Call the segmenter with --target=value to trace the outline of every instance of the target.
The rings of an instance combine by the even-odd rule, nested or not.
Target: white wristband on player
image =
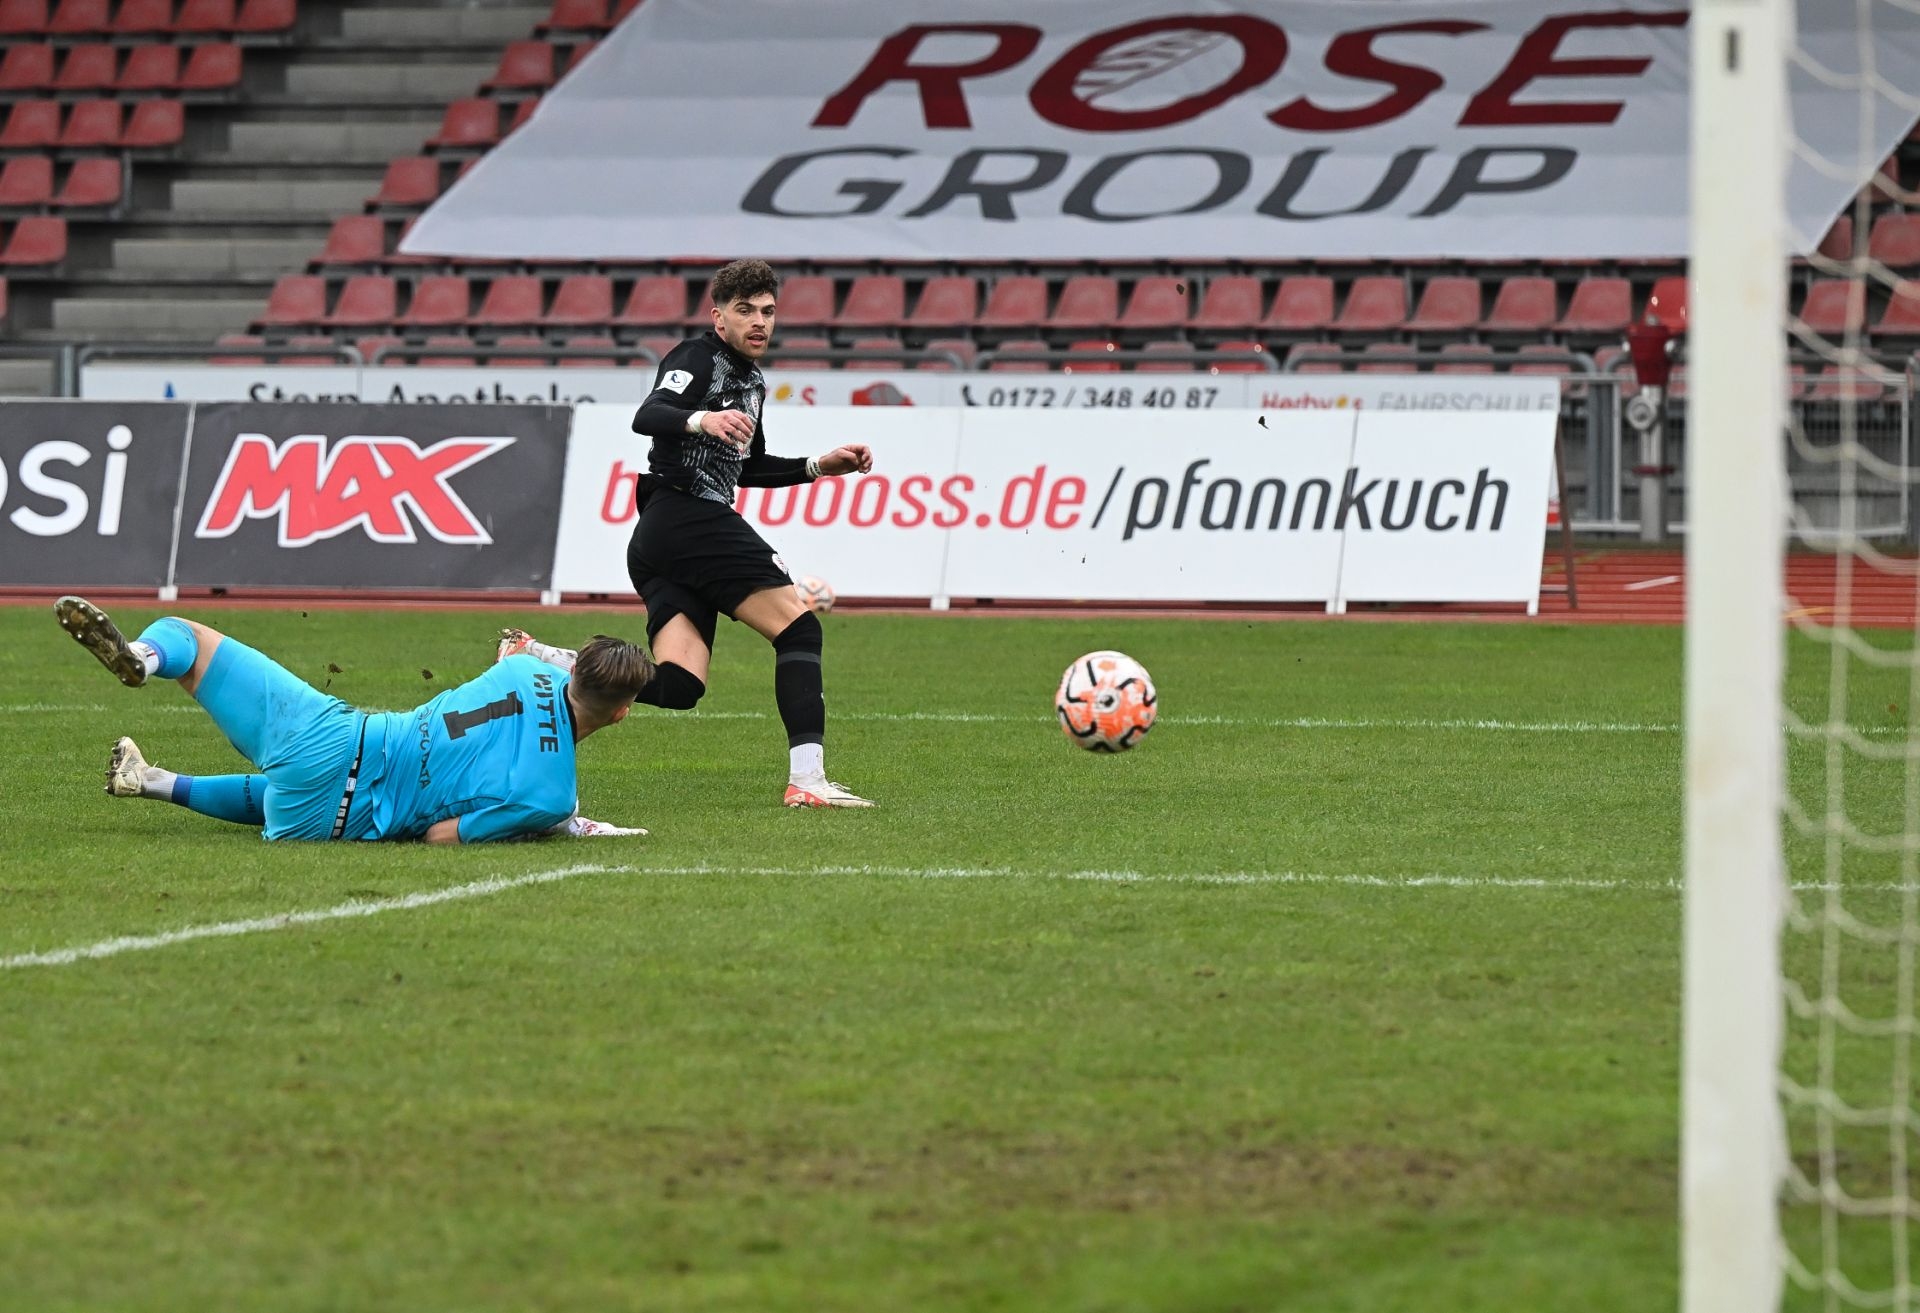
[[[703,432],[702,423],[709,412],[705,410],[696,410],[690,414],[685,426],[686,432],[691,435],[698,435]]]
[[[822,476],[820,461],[819,457],[811,457],[806,461],[805,472],[809,479],[816,480]]]

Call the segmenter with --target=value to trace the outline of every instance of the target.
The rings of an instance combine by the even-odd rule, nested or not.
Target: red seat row
[[[22,100],[14,103],[0,129],[0,149],[163,148],[178,145],[184,138],[185,114],[182,102],[168,99],[149,99],[133,102],[130,112],[117,100],[98,99],[75,102],[68,107],[54,100]]]
[[[168,92],[225,91],[240,85],[243,55],[239,46],[222,43],[185,47],[162,43],[124,47],[105,44],[87,44],[68,47],[56,66],[56,48],[48,44],[21,43],[8,46],[0,60],[0,92],[84,92],[89,91]]]
[[[47,0],[0,0],[0,38],[51,36],[258,35],[284,33],[294,26],[297,16],[297,0],[120,0],[116,10],[110,0],[61,0],[54,6]]]
[[[602,33],[614,27],[639,5],[640,0],[555,0],[548,16],[535,30],[543,35],[555,31]]]
[[[456,99],[447,107],[440,130],[426,144],[431,148],[442,150],[487,150],[531,118],[538,101],[537,97],[519,101],[513,109],[503,130],[501,121],[503,102],[481,97]]]
[[[543,92],[575,68],[594,49],[597,42],[590,41],[574,46],[562,64],[555,46],[544,40],[523,40],[509,43],[494,74],[481,85],[483,90],[495,92]]]
[[[67,220],[58,217],[34,216],[20,219],[12,224],[9,231],[1,224],[0,230],[4,230],[4,241],[0,241],[0,265],[17,267],[56,266],[65,260],[68,248]]]
[[[126,167],[121,157],[91,157],[78,160],[68,169],[63,183],[56,188],[54,158],[46,155],[31,155],[8,158],[0,168],[0,208],[72,208],[116,206],[123,200]]]

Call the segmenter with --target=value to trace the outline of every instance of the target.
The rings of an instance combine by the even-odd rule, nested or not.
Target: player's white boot
[[[123,736],[114,745],[107,770],[105,792],[114,797],[141,797],[149,766],[132,738]]]
[[[786,789],[784,805],[788,807],[828,807],[869,808],[876,805],[871,801],[857,796],[839,784],[829,780],[822,774],[792,779]]]
[[[96,606],[81,597],[69,595],[58,599],[55,604],[56,617],[61,626],[127,687],[141,687],[147,680],[146,666],[111,619]]]

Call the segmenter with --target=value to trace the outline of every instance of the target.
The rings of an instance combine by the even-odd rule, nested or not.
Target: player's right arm
[[[690,339],[672,350],[661,364],[654,391],[643,401],[631,426],[634,433],[656,438],[681,438],[702,434],[744,447],[753,439],[753,419],[737,411],[707,411],[698,407],[711,388],[712,368],[711,351],[700,339]]]

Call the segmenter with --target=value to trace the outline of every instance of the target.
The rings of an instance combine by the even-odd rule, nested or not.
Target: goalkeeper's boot
[[[132,738],[123,736],[114,745],[107,770],[105,792],[114,797],[140,797],[149,765]]]
[[[147,680],[146,664],[134,653],[126,638],[105,612],[83,598],[71,595],[61,597],[54,605],[59,624],[127,687],[141,687]]]
[[[875,806],[873,802],[855,795],[840,784],[827,780],[823,773],[791,780],[785,792],[784,805],[788,807],[823,807],[868,808]]]

